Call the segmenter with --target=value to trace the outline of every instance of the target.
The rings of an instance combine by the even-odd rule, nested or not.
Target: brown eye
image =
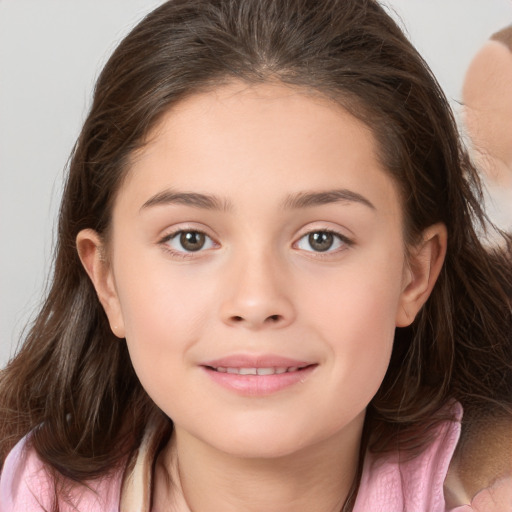
[[[347,249],[353,245],[353,241],[340,233],[328,230],[317,230],[304,234],[294,245],[295,248],[310,253],[335,253]]]
[[[330,249],[333,245],[334,241],[334,237],[332,233],[324,231],[319,232],[313,232],[308,235],[308,241],[311,248],[315,251],[320,252],[324,252]]]
[[[206,238],[205,234],[200,232],[192,231],[184,231],[180,233],[179,240],[182,247],[185,251],[192,252],[198,251],[205,246]]]
[[[184,255],[194,253],[202,252],[206,250],[216,248],[217,244],[206,234],[200,231],[188,230],[179,230],[165,237],[160,243],[166,246],[170,251],[172,253]]]

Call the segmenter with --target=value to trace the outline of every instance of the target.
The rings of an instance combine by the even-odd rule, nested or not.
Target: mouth
[[[313,363],[280,358],[260,358],[230,357],[200,365],[213,382],[230,391],[240,395],[252,397],[272,395],[286,389],[305,383],[318,367],[318,363]]]
[[[309,364],[301,366],[291,366],[287,367],[283,366],[277,367],[226,367],[220,366],[216,367],[212,366],[206,366],[207,369],[222,373],[241,375],[258,375],[260,376],[277,375],[296,372],[304,370],[309,367],[314,365]]]

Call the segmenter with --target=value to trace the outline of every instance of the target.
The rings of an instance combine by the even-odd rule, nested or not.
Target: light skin
[[[329,512],[340,509],[354,478],[365,409],[382,382],[390,357],[395,327],[409,325],[429,295],[441,268],[446,246],[446,229],[441,223],[427,228],[420,242],[405,255],[402,211],[397,188],[378,160],[372,131],[337,105],[318,96],[278,84],[247,85],[233,82],[216,90],[188,98],[171,109],[138,152],[115,201],[108,245],[92,230],[83,230],[76,239],[80,257],[96,288],[115,334],[126,340],[135,369],[147,393],[175,424],[173,437],[158,459],[155,474],[154,502],[156,510],[231,511],[306,511]],[[308,364],[296,381],[277,389],[257,384],[245,391],[218,384],[218,371],[205,367],[205,363],[234,356],[256,361],[263,357],[286,358]],[[179,490],[169,485],[169,475],[180,478]],[[260,382],[280,381],[275,375]]]
[[[474,57],[467,71],[463,87],[463,94],[465,123],[475,149],[475,155],[480,167],[491,181],[502,187],[512,188],[512,96],[510,92],[512,88],[512,52],[503,44],[497,41],[488,41]]]

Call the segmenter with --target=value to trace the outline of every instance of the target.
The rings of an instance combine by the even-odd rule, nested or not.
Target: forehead
[[[208,92],[190,96],[171,108],[149,135],[143,148],[136,153],[123,188],[134,191],[140,205],[150,196],[168,187],[209,193],[224,197],[232,195],[235,203],[239,200],[247,205],[256,197],[282,202],[283,196],[307,191],[343,188],[362,194],[370,194],[377,203],[383,202],[386,209],[399,204],[396,187],[378,159],[375,139],[370,129],[332,100],[300,89],[279,84],[249,85],[235,82]]]

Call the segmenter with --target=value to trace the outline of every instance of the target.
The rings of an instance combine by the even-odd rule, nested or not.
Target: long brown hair
[[[410,327],[397,330],[391,363],[381,388],[369,406],[366,426],[374,450],[386,450],[400,439],[411,448],[421,445],[424,431],[449,399],[461,401],[468,419],[482,411],[512,410],[511,282],[510,238],[503,236],[505,249],[485,249],[475,228],[486,230],[478,176],[461,144],[448,103],[425,63],[382,7],[373,0],[171,0],[153,11],[123,40],[106,65],[96,85],[93,103],[73,152],[60,212],[53,281],[48,296],[20,351],[0,375],[0,458],[26,433],[33,430],[31,441],[43,461],[65,476],[80,482],[104,474],[136,450],[149,415],[160,413],[137,380],[124,342],[115,339],[90,281],[80,263],[75,246],[76,233],[87,227],[107,236],[112,207],[132,155],[165,112],[184,97],[234,79],[254,83],[274,80],[315,91],[333,98],[370,127],[378,141],[380,159],[398,184],[403,200],[406,242],[413,243],[425,228],[440,221],[448,228],[448,249],[444,267],[430,299]]]

